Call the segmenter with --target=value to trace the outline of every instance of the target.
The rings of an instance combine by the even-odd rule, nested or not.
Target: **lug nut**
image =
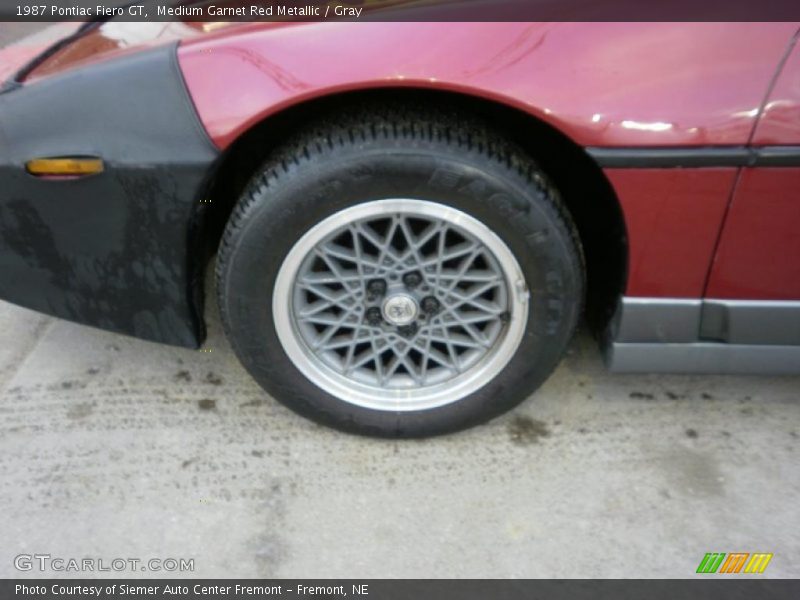
[[[365,314],[365,318],[370,325],[376,326],[381,324],[383,320],[380,308],[376,307],[371,307],[367,309]]]
[[[378,299],[383,296],[386,292],[387,286],[386,282],[382,279],[371,279],[367,284],[367,291],[369,300],[374,300]]]
[[[424,312],[430,315],[437,313],[440,309],[440,304],[438,300],[432,296],[427,296],[421,300],[421,307]]]
[[[407,273],[403,276],[403,282],[408,289],[414,289],[422,283],[422,276],[416,271],[411,272]]]
[[[397,330],[398,334],[405,338],[409,338],[413,337],[416,332],[418,328],[416,322],[409,323],[411,324],[398,327]]]

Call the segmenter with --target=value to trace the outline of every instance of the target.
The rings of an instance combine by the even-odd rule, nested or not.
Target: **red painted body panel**
[[[758,168],[743,170],[728,213],[705,293],[708,297],[735,299],[800,300],[800,168]],[[771,92],[753,138],[753,145],[800,145],[800,46],[795,44],[779,75]]]
[[[200,117],[216,144],[224,149],[258,120],[304,100],[348,90],[379,87],[410,86],[460,91],[504,102],[547,121],[583,146],[676,146],[745,144],[750,137],[765,91],[798,24],[784,23],[308,23],[252,27],[186,40],[179,52],[180,63]]]
[[[710,263],[719,234],[719,230],[736,178],[737,168],[704,168],[700,169],[609,169],[605,171],[617,194],[625,216],[629,240],[629,265],[627,295],[642,297],[674,297],[697,298],[702,296]]]
[[[785,145],[800,144],[800,46],[795,42],[793,49],[785,63],[765,105],[764,111],[759,121],[752,141],[753,145]]]
[[[800,300],[800,168],[760,168],[743,170],[725,225],[706,292],[708,297],[736,299]]]

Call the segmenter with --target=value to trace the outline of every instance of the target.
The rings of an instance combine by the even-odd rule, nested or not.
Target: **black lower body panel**
[[[69,181],[36,180],[22,172],[0,167],[0,180],[4,189],[18,192],[0,201],[0,298],[51,315],[158,342],[197,347],[204,334],[201,316],[192,298],[193,274],[189,225],[196,209],[195,191],[199,189],[208,165],[172,165],[130,167],[110,167],[100,175]]]
[[[218,155],[198,120],[176,62],[176,46],[172,44],[71,71],[0,93],[0,298],[48,314],[158,342],[197,348],[204,336],[199,286],[203,264],[196,224],[201,217],[204,185]],[[102,173],[73,179],[36,178],[25,171],[25,162],[36,157],[95,156],[105,161]]]

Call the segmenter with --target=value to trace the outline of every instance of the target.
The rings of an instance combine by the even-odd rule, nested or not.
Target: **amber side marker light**
[[[26,164],[26,169],[30,174],[41,177],[76,177],[96,174],[102,172],[104,168],[103,162],[101,159],[93,157],[61,157],[57,158],[39,158],[30,160]]]

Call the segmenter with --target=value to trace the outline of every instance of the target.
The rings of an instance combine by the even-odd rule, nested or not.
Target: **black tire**
[[[585,282],[582,251],[575,227],[555,190],[531,158],[497,134],[480,119],[422,108],[386,107],[359,107],[357,119],[338,119],[335,124],[313,126],[274,153],[245,190],[226,227],[217,262],[217,286],[224,329],[239,359],[264,389],[294,411],[323,424],[354,433],[387,437],[420,437],[452,432],[484,422],[516,406],[543,383],[559,362],[576,327],[583,303]],[[375,411],[335,398],[309,381],[286,354],[277,335],[270,308],[275,281],[282,262],[298,239],[318,222],[347,207],[372,199],[420,197],[458,208],[482,222],[503,240],[520,264],[530,293],[529,316],[521,343],[512,359],[493,379],[468,396],[445,406],[410,412]]]

